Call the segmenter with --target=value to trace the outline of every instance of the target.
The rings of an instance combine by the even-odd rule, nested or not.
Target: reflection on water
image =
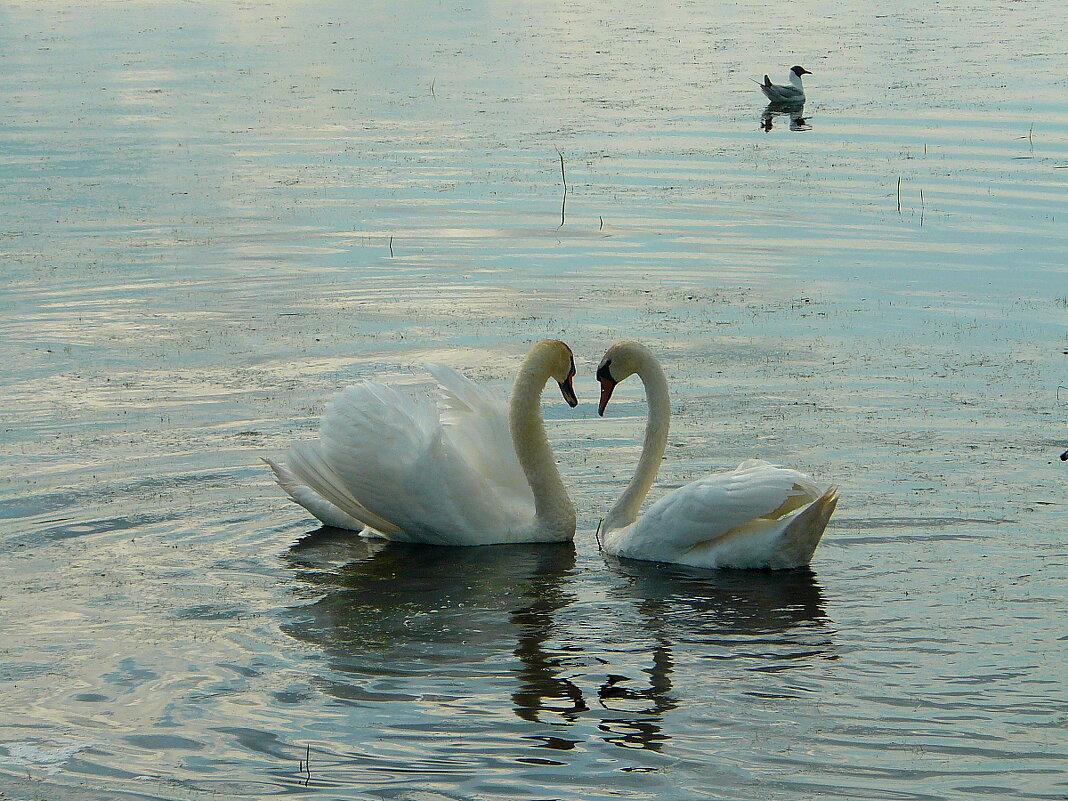
[[[510,677],[512,711],[518,720],[538,726],[581,728],[593,716],[598,734],[607,744],[659,752],[672,736],[671,714],[682,703],[673,690],[678,647],[697,652],[703,660],[749,659],[757,648],[774,661],[806,660],[830,650],[821,591],[812,571],[700,571],[626,560],[611,560],[613,583],[600,618],[579,615],[572,581],[577,558],[572,544],[499,546],[483,548],[441,548],[354,538],[352,533],[323,528],[301,539],[284,558],[302,582],[296,592],[317,596],[309,603],[289,608],[281,625],[286,634],[323,650],[329,670],[315,679],[318,689],[342,701],[410,705],[445,689],[432,686],[444,677],[453,689],[484,679]],[[613,656],[597,654],[604,643],[588,641],[590,632],[611,631],[622,617],[635,621],[631,635],[649,644],[617,665]],[[526,735],[541,748],[572,751],[584,737]],[[805,630],[802,639],[791,633],[798,628]]]
[[[516,672],[519,687],[511,694],[516,716],[530,722],[542,722],[544,712],[570,723],[589,708],[578,685],[562,674],[565,656],[554,652],[551,642],[555,626],[554,615],[572,602],[575,598],[562,582],[574,566],[574,551],[570,545],[559,549],[561,558],[552,563],[540,557],[537,571],[526,581],[528,592],[516,600],[518,606],[510,610],[509,618],[517,630],[516,646],[513,652],[520,664]]]
[[[760,127],[766,132],[770,132],[774,127],[776,118],[787,117],[789,121],[789,128],[793,131],[799,131],[810,130],[809,118],[804,117],[804,102],[798,104],[775,102],[770,102],[761,114]]]
[[[481,666],[491,675],[499,668],[513,672],[519,684],[512,696],[515,714],[523,720],[538,721],[542,712],[550,712],[566,721],[588,708],[579,689],[561,675],[560,659],[546,647],[555,629],[554,614],[572,601],[565,579],[576,564],[573,544],[497,546],[474,548],[443,548],[355,539],[351,534],[323,528],[299,542],[286,559],[322,596],[310,604],[293,608],[283,628],[289,635],[324,648],[330,657],[329,666],[371,686],[384,674],[397,678],[439,675],[450,667]],[[324,679],[323,689],[340,697],[393,698],[391,693],[376,694]]]
[[[797,626],[826,621],[823,595],[815,573],[809,568],[783,571],[741,570],[699,571],[677,566],[608,557],[613,568],[627,579],[626,592],[635,598],[650,629],[658,632],[673,631],[682,637],[703,637],[711,639],[730,634],[772,634],[785,632]]]
[[[605,724],[614,734],[608,739],[619,744],[658,750],[669,735],[664,733],[664,717],[681,703],[672,693],[673,650],[679,642],[697,650],[703,659],[730,660],[749,657],[757,647],[765,658],[781,661],[780,670],[792,660],[806,660],[829,653],[833,645],[827,634],[823,598],[814,574],[808,569],[793,571],[700,571],[678,566],[607,557],[612,568],[626,580],[614,593],[634,605],[651,646],[643,672],[648,676],[645,688],[634,688],[626,677],[610,674],[598,693],[603,708],[628,712],[626,718],[606,719]],[[755,669],[764,670],[763,660]],[[629,730],[620,737],[620,729]]]
[[[638,688],[627,685],[630,680],[627,676],[610,673],[598,689],[599,703],[606,713],[600,725],[606,741],[615,745],[648,749],[659,752],[671,735],[664,733],[663,716],[677,708],[679,701],[670,695],[673,664],[670,645],[661,641],[652,648],[649,667],[643,669],[648,675],[648,687]]]

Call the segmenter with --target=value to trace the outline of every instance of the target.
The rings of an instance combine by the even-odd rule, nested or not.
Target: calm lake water
[[[1059,1],[830,3],[589,3],[5,3],[0,10],[0,382],[0,798],[41,800],[270,798],[375,799],[1066,799],[1068,792],[1065,494],[1068,438],[1068,48]],[[446,362],[504,392],[529,342],[547,335],[568,340],[578,357],[578,409],[545,394],[549,433],[580,514],[575,545],[452,549],[383,546],[324,529],[282,496],[259,460],[314,434],[324,402],[343,385],[372,376],[423,387],[423,361]],[[646,406],[637,380],[621,386],[607,419],[597,419],[594,368],[606,346],[627,336],[661,354],[674,392],[674,431],[654,496],[706,472],[760,456],[841,485],[843,499],[809,571],[705,573],[603,558],[593,532],[636,462]],[[753,81],[767,72],[780,83],[795,62],[811,70],[804,120],[770,117]]]

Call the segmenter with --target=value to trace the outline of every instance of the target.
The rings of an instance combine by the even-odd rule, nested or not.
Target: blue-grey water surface
[[[1066,799],[1068,792],[1066,464],[1056,458],[1068,445],[1068,47],[1059,2],[771,2],[347,3],[13,3],[0,6],[0,468],[0,797],[16,799],[611,799]],[[575,545],[447,549],[387,546],[324,529],[282,496],[259,460],[313,434],[324,403],[340,387],[369,376],[425,387],[422,361],[442,361],[505,392],[528,343],[545,335],[567,339],[578,356],[578,409],[545,394],[549,433],[580,514]],[[843,500],[808,571],[707,573],[602,557],[593,532],[635,464],[646,407],[637,381],[622,385],[606,419],[596,417],[594,367],[606,347],[623,336],[644,341],[662,357],[674,392],[674,430],[655,492],[759,456],[841,485]],[[812,71],[803,119],[769,115],[752,79],[783,79],[794,62]]]

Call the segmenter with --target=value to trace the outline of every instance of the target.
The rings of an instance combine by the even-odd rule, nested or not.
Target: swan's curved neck
[[[514,383],[509,410],[509,426],[516,455],[533,493],[536,513],[535,525],[546,534],[573,535],[576,527],[576,514],[559,474],[545,431],[541,410],[541,393],[551,375],[536,350],[524,362]]]
[[[639,353],[637,357],[637,374],[644,384],[649,411],[641,455],[635,472],[629,484],[605,518],[604,531],[609,532],[628,526],[637,519],[641,505],[655,480],[666,448],[670,422],[670,400],[666,377],[658,362],[651,354]]]

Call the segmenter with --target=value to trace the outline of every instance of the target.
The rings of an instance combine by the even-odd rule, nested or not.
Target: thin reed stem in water
[[[558,227],[563,227],[565,220],[566,199],[568,187],[565,172],[563,155],[559,148],[556,148],[559,157],[561,177],[563,185],[563,193],[561,207],[561,221]]]

